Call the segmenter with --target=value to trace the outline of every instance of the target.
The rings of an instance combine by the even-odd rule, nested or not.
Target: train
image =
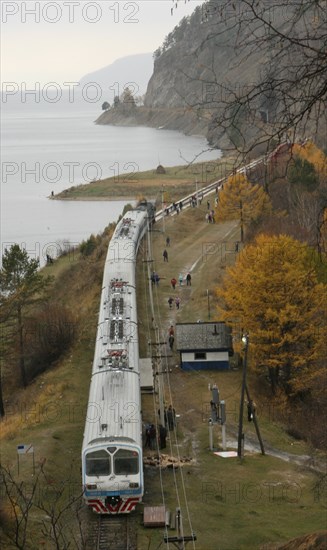
[[[126,213],[118,223],[109,244],[104,269],[94,356],[82,448],[82,474],[83,496],[86,503],[97,514],[126,514],[132,512],[141,500],[144,492],[142,438],[141,399],[139,360],[139,352],[135,270],[137,253],[140,243],[148,228],[155,220],[155,206],[151,201],[143,200],[134,209]]]

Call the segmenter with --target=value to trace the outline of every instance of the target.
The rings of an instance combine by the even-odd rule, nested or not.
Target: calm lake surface
[[[94,121],[100,113],[91,105],[24,105],[20,105],[15,109],[4,104],[1,119],[1,254],[11,243],[17,243],[24,247],[32,257],[39,257],[43,266],[47,252],[55,258],[67,244],[76,245],[93,233],[98,234],[111,222],[117,219],[126,201],[53,201],[48,199],[52,191],[56,193],[73,185],[86,184],[92,180],[116,175],[120,178],[126,174],[155,168],[159,163],[165,166],[172,166],[189,162],[202,152],[197,161],[206,162],[219,158],[220,151],[209,151],[205,138],[184,136],[178,132],[141,127],[131,128],[95,125]]]

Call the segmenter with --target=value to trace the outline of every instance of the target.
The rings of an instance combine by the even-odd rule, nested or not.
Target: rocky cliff
[[[253,18],[247,6],[242,3],[220,2],[211,0],[197,7],[191,16],[183,19],[179,25],[167,36],[163,44],[154,53],[154,70],[149,82],[144,102],[144,107],[130,110],[126,109],[111,110],[100,117],[97,123],[122,124],[141,124],[178,130],[188,133],[201,133],[206,135],[211,145],[223,148],[233,145],[242,146],[242,140],[255,140],[257,133],[269,133],[277,120],[277,106],[281,99],[276,96],[276,90],[270,90],[265,85],[262,92],[252,99],[250,108],[241,105],[237,107],[237,112],[224,110],[233,98],[246,98],[254,83],[262,82],[269,84],[270,72],[281,70],[274,62],[274,58],[284,45],[277,37],[272,43],[271,48],[267,48],[267,28],[262,25],[260,19]],[[292,6],[292,1],[289,8],[284,2],[283,10],[275,10],[272,14],[274,27],[285,33],[289,32]],[[289,69],[292,65],[292,56],[287,54],[283,59],[285,63],[281,77],[286,78]],[[302,30],[299,22],[296,31]]]

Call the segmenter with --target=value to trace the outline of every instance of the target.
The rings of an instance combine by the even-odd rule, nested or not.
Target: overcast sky
[[[84,75],[107,65],[123,56],[139,53],[152,52],[161,45],[164,38],[183,17],[190,14],[204,0],[178,0],[178,6],[171,15],[171,9],[177,1],[168,0],[106,1],[71,0],[11,1],[1,0],[1,82],[27,83],[31,85],[35,82],[39,82],[43,85],[49,82],[61,83],[78,81]]]

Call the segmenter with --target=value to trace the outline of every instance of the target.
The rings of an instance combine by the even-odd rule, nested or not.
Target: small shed
[[[180,323],[176,324],[176,348],[180,353],[180,362],[183,370],[202,370],[206,369],[219,370],[225,370],[229,369],[229,357],[233,355],[232,339],[231,330],[224,322],[199,322],[197,323]]]
[[[166,171],[164,167],[160,164],[159,164],[156,169],[156,173],[159,174],[166,174]]]

